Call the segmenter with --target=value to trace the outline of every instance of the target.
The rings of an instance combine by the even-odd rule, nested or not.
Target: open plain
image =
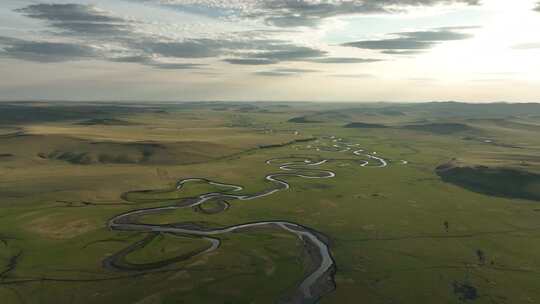
[[[540,250],[540,137],[540,105],[433,103],[420,106],[413,104],[372,104],[260,103],[248,106],[240,103],[120,104],[92,103],[76,104],[50,103],[0,104],[0,295],[3,303],[431,303],[435,297],[441,303],[534,303],[540,301],[540,259],[536,253]]]

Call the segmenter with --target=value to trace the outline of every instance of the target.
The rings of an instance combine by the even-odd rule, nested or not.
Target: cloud
[[[177,40],[157,35],[146,34],[136,29],[137,22],[124,19],[90,5],[74,4],[34,4],[15,10],[27,17],[46,21],[52,28],[62,30],[54,33],[55,42],[36,42],[28,41],[24,43],[20,41],[8,47],[4,55],[25,60],[60,61],[88,58],[92,57],[117,62],[127,62],[143,64],[158,68],[173,69],[198,68],[197,64],[176,62],[156,64],[155,59],[161,62],[179,59],[214,59],[223,60],[232,64],[252,65],[273,64],[285,61],[299,61],[327,56],[326,52],[312,47],[298,45],[284,40],[266,38],[273,35],[276,31],[251,31],[231,33],[224,39],[197,38]],[[29,45],[44,48],[50,43],[48,54],[41,56],[35,51],[31,57],[23,48]],[[56,42],[60,37],[69,40],[69,44]],[[54,49],[58,49],[58,56],[52,56]],[[94,49],[100,49],[99,53],[89,52]]]
[[[479,5],[479,0],[242,0],[221,1],[217,0],[131,0],[141,2],[156,2],[171,7],[191,12],[206,14],[210,12],[221,11],[225,16],[234,15],[239,17],[264,20],[268,24],[278,27],[288,28],[293,27],[315,27],[324,19],[344,15],[400,12],[412,7],[437,5],[442,4],[454,4]]]
[[[129,56],[125,57],[110,58],[110,62],[111,61],[122,63],[137,63],[161,69],[177,70],[194,69],[199,69],[207,65],[204,64],[186,63],[170,62],[164,62],[158,61],[151,57],[145,56]]]
[[[228,63],[238,65],[263,65],[276,64],[281,62],[300,61],[325,60],[326,52],[315,48],[304,46],[299,46],[282,40],[264,39],[254,39],[246,40],[241,38],[233,39],[191,39],[180,42],[169,41],[161,42],[148,41],[138,42],[131,47],[142,51],[147,54],[157,55],[172,58],[215,58],[230,57],[221,60]]]
[[[280,61],[265,59],[252,59],[232,58],[228,58],[230,59],[225,59],[224,61],[231,64],[242,65],[264,65],[275,64],[279,62]]]
[[[388,35],[394,36],[394,38],[383,39],[379,40],[367,40],[345,43],[341,46],[353,47],[363,49],[378,50],[386,54],[408,55],[412,54],[416,54],[431,48],[440,43],[447,41],[452,41],[469,39],[473,36],[470,34],[458,32],[454,29],[458,29],[469,28],[467,27],[453,27],[455,28],[438,29],[427,31],[420,31],[393,33]]]
[[[384,61],[382,59],[364,58],[338,57],[320,57],[312,58],[311,55],[317,55],[308,53],[306,56],[291,56],[287,57],[282,55],[278,56],[281,58],[231,58],[223,60],[231,64],[244,65],[265,65],[276,64],[283,61],[298,61],[315,63],[326,64],[349,64],[368,63]],[[264,54],[258,54],[255,56],[266,57],[264,56],[272,57],[276,56],[269,56],[263,53]]]
[[[137,30],[144,23],[117,16],[92,5],[74,4],[42,4],[29,5],[15,11],[28,17],[45,21],[49,27],[58,31],[53,32],[54,39],[47,41],[19,41],[6,44],[1,55],[19,59],[46,62],[53,62],[88,59],[98,59],[116,62],[128,62],[166,69],[200,69],[201,64],[189,62],[177,62],[181,60],[206,59],[220,60],[230,64],[258,66],[276,64],[286,62],[303,62],[323,64],[355,64],[376,62],[382,59],[365,58],[331,57],[328,52],[316,47],[298,44],[290,41],[274,38],[277,30],[280,35],[285,31],[275,29],[229,33],[223,38],[198,38],[174,39]],[[158,3],[182,9],[190,8],[190,12],[202,13],[208,11],[202,8],[225,10],[232,14],[246,18],[262,18],[267,23],[293,27],[303,25],[314,26],[322,19],[339,15],[380,11],[391,12],[401,7],[455,3],[477,4],[476,0],[365,0],[361,1],[313,0],[277,1],[241,0],[165,0]],[[469,27],[443,28],[428,31],[395,33],[393,38],[378,40],[351,42],[344,46],[378,50],[387,54],[412,54],[428,49],[443,41],[466,39],[471,35],[458,32]],[[154,2],[158,0],[135,0],[139,2]],[[230,14],[224,13],[219,16]]]
[[[306,46],[301,46],[278,40],[252,40],[248,45],[250,47],[242,46],[235,42],[236,52],[234,48],[229,48],[231,54],[236,56],[239,58],[233,58],[225,59],[225,61],[232,64],[247,65],[261,65],[274,64],[282,62],[299,61],[307,61],[322,60],[327,56],[327,52],[322,50]]]
[[[145,53],[156,54],[166,57],[181,58],[206,58],[219,56],[222,52],[222,50],[216,46],[216,41],[203,39],[201,40],[187,40],[180,42],[159,42],[149,41],[140,43],[133,45],[136,49],[143,50]]]
[[[5,57],[21,59],[25,60],[45,63],[54,62],[70,61],[94,58],[100,54],[95,49],[87,46],[69,43],[30,41],[4,37],[0,37],[0,55]]]
[[[23,13],[32,18],[42,19],[50,21],[67,22],[117,22],[122,21],[122,19],[109,16],[104,12],[99,10],[93,6],[77,4],[34,4],[17,10],[16,11]]]
[[[384,50],[380,53],[391,55],[414,55],[422,53],[424,50],[419,49],[417,50]]]
[[[479,0],[384,0],[321,0],[317,1],[309,0],[299,0],[295,1],[285,0],[269,0],[264,2],[263,10],[270,15],[266,20],[273,25],[282,27],[299,26],[313,26],[319,23],[322,19],[343,15],[379,13],[390,13],[401,10],[406,7],[454,3],[465,3],[471,5],[477,5]]]
[[[232,64],[247,65],[263,65],[274,64],[282,62],[288,62],[292,61],[301,62],[308,62],[326,64],[341,64],[368,63],[382,61],[381,59],[365,58],[337,57],[328,57],[328,52],[318,49],[305,46],[298,46],[293,44],[285,43],[273,40],[261,40],[257,41],[254,41],[260,51],[250,52],[238,52],[237,55],[241,55],[243,57],[226,59],[224,61]]]
[[[47,21],[51,26],[62,30],[68,32],[79,35],[118,35],[127,33],[132,29],[128,21],[114,16],[91,5],[73,4],[34,4],[15,10],[30,18],[38,19]]]
[[[364,58],[360,58],[340,57],[329,57],[325,58],[318,58],[305,60],[307,61],[316,63],[337,64],[347,64],[366,63],[370,63],[383,61],[382,59]]]
[[[161,69],[172,70],[187,70],[187,69],[191,70],[195,69],[199,69],[207,65],[202,64],[188,63],[179,63],[163,62],[159,62],[153,61],[155,62],[150,62],[146,64],[148,65],[157,68]]]
[[[202,58],[217,57],[225,55],[234,55],[239,57],[239,59],[225,59],[232,63],[246,64],[251,63],[273,62],[302,60],[326,55],[326,52],[313,48],[305,46],[299,46],[283,40],[261,39],[253,39],[247,40],[239,37],[228,39],[189,39],[181,42],[167,41],[160,42],[150,41],[144,41],[133,45],[136,49],[141,49],[148,53],[158,54],[166,57],[185,58]]]
[[[451,30],[445,29],[447,30],[425,31],[405,32],[397,33],[395,34],[410,39],[417,41],[434,42],[461,40],[467,39],[473,36],[470,34],[462,33]]]
[[[161,69],[199,69],[206,65],[202,64],[177,62],[165,62],[157,60],[147,54],[143,55],[129,56],[113,56],[97,48],[82,44],[59,42],[33,41],[19,39],[7,37],[0,37],[0,57],[4,57],[43,63],[53,63],[94,59],[122,63],[135,63]]]
[[[253,73],[256,75],[263,76],[278,77],[282,77],[299,76],[303,74],[310,73],[314,73],[319,71],[315,70],[309,69],[289,68],[279,68],[275,69],[266,71],[260,71]]]
[[[466,30],[479,29],[483,27],[479,26],[475,25],[476,26],[450,26],[438,27],[434,29],[436,30],[440,30],[453,31]]]
[[[357,48],[377,50],[386,50],[390,51],[397,50],[401,51],[404,50],[419,50],[428,49],[435,45],[435,41],[421,41],[409,38],[392,38],[394,39],[374,40],[369,40],[354,42],[346,43],[342,46],[356,47]]]
[[[286,45],[288,46],[284,49],[254,53],[247,56],[250,58],[265,59],[269,60],[286,61],[290,61],[301,60],[325,56],[327,52],[309,47],[302,46]]]

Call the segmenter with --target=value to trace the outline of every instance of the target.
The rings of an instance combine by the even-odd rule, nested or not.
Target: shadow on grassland
[[[494,196],[537,201],[540,201],[540,174],[533,173],[514,169],[502,168],[491,168],[483,166],[467,167],[460,167],[450,163],[439,166],[436,170],[436,172],[443,181],[456,185],[471,191]]]

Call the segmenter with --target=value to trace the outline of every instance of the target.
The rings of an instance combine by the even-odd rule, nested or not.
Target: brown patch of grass
[[[40,217],[29,222],[27,227],[29,231],[36,233],[46,238],[55,239],[70,239],[96,229],[98,228],[98,224],[87,219],[76,219],[65,221],[59,220],[57,216],[49,216]]]

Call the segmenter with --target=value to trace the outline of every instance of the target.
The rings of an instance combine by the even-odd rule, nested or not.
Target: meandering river
[[[221,242],[219,237],[228,233],[247,231],[254,228],[263,228],[278,229],[295,235],[305,248],[312,267],[302,279],[295,291],[291,294],[285,295],[279,301],[283,303],[316,303],[322,297],[335,289],[334,275],[336,270],[336,266],[329,246],[327,237],[311,228],[297,223],[286,221],[265,221],[246,223],[224,227],[206,227],[191,223],[157,224],[141,223],[138,219],[145,216],[166,213],[181,209],[193,209],[208,212],[215,214],[226,211],[234,201],[248,201],[270,196],[278,192],[288,190],[291,186],[286,180],[291,177],[298,177],[308,179],[327,179],[336,177],[335,171],[318,168],[336,159],[316,159],[295,156],[291,157],[266,160],[266,165],[277,166],[281,172],[266,175],[265,179],[271,186],[267,189],[259,192],[248,194],[234,194],[245,191],[242,186],[229,184],[202,178],[191,178],[179,180],[176,186],[178,191],[190,183],[205,183],[225,189],[221,191],[202,194],[196,197],[183,200],[170,206],[151,208],[139,209],[120,214],[111,219],[108,224],[111,229],[117,231],[133,231],[149,234],[146,238],[131,245],[107,258],[103,263],[106,268],[124,271],[142,271],[159,269],[173,264],[218,250]],[[181,256],[147,264],[134,264],[127,262],[126,256],[142,248],[148,244],[159,234],[167,234],[175,236],[198,238],[207,241],[208,246]],[[348,143],[341,139],[332,137],[332,146],[318,147],[308,146],[319,151],[352,152],[352,155],[365,158],[359,159],[361,167],[388,167],[388,162],[374,153],[367,153],[356,144]],[[201,206],[208,202],[213,202],[218,206],[209,212]]]

